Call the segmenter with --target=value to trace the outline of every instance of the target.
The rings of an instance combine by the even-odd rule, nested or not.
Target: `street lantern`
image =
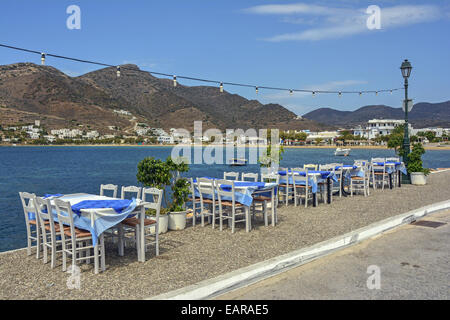
[[[410,76],[412,69],[411,63],[406,59],[402,64],[400,68],[402,72],[403,77],[404,77],[406,81]]]
[[[403,161],[408,168],[408,156],[410,152],[409,126],[408,119],[408,79],[411,75],[412,67],[411,63],[406,59],[402,64],[400,68],[404,79],[405,97],[405,102],[404,100],[405,108],[405,124],[403,146]],[[410,183],[410,178],[408,173],[406,176],[404,175],[403,183]]]

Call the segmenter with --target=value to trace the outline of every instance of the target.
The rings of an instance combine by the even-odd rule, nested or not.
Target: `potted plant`
[[[148,157],[139,162],[138,167],[137,180],[142,183],[145,187],[154,187],[163,190],[163,206],[160,211],[159,226],[160,233],[166,232],[168,228],[172,230],[179,230],[185,228],[186,220],[186,216],[185,205],[189,191],[188,183],[186,179],[180,177],[180,172],[187,172],[189,168],[185,160],[181,158],[173,160],[170,156],[164,161],[152,157]],[[167,194],[169,187],[172,194],[171,200]],[[149,214],[154,214],[154,210],[149,210]]]
[[[423,167],[422,155],[425,153],[425,149],[423,147],[421,143],[414,144],[411,152],[408,157],[408,172],[411,177],[411,183],[414,185],[426,185],[426,175],[428,175],[430,171],[429,169]]]

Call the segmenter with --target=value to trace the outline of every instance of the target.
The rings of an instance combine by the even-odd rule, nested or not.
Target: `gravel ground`
[[[279,223],[276,227],[265,227],[260,215],[253,224],[254,229],[249,233],[245,233],[245,225],[241,223],[234,234],[227,228],[222,232],[209,226],[189,227],[182,231],[165,233],[161,236],[160,249],[160,256],[155,257],[153,252],[148,252],[146,263],[138,263],[134,248],[126,248],[124,257],[118,257],[115,245],[108,242],[106,260],[107,270],[97,275],[93,274],[93,265],[82,264],[81,269],[81,289],[68,290],[66,282],[70,274],[61,271],[61,259],[57,259],[57,267],[52,269],[34,256],[27,256],[25,251],[21,250],[0,254],[0,299],[142,299],[186,286],[283,254],[317,243],[398,214],[437,202],[450,199],[450,189],[448,185],[450,171],[430,175],[426,186],[405,185],[394,190],[372,191],[369,197],[357,196],[344,198],[334,197],[331,205],[321,204],[317,208],[307,207],[282,206],[278,209]]]

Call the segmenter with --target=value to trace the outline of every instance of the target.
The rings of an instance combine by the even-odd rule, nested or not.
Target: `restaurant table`
[[[316,207],[317,205],[316,200],[317,202],[317,189],[318,183],[324,180],[327,182],[327,203],[330,204],[331,202],[331,180],[338,181],[334,172],[333,171],[309,170],[308,175],[311,179],[308,178],[308,184],[310,184],[312,188],[313,198],[313,206]],[[296,175],[306,176],[306,171],[293,171],[289,170],[289,173]],[[283,177],[287,174],[285,170],[280,170],[282,171],[278,171],[278,174]],[[293,184],[292,178],[289,178],[288,182]],[[284,178],[281,178],[280,181],[285,180]]]
[[[119,224],[128,217],[139,215],[138,217],[141,221],[140,226],[141,230],[140,234],[144,235],[145,204],[148,204],[139,199],[128,200],[131,204],[118,213],[114,207],[114,203],[124,201],[124,199],[115,198],[84,193],[77,193],[75,194],[60,195],[54,197],[50,196],[48,197],[53,205],[56,198],[70,203],[74,212],[74,225],[78,228],[90,231],[92,236],[95,249],[95,255],[98,255],[98,238],[103,236],[103,232]],[[145,236],[143,236],[139,240],[138,261],[145,262]],[[119,255],[123,255],[123,238],[119,237]],[[102,269],[104,268],[104,256],[101,257]],[[91,202],[93,205],[89,208]],[[98,270],[98,265],[95,269]],[[57,215],[55,219],[57,222]]]
[[[244,205],[250,208],[253,203],[253,196],[256,195],[262,196],[266,196],[271,198],[272,220],[272,225],[275,225],[276,217],[276,207],[275,200],[277,192],[278,184],[270,182],[239,181],[234,181],[235,193],[235,201]],[[219,186],[224,190],[231,191],[231,185],[223,184]],[[196,198],[200,196],[199,190],[195,187],[194,191]],[[210,177],[202,177],[203,179],[214,180],[221,180],[216,178]],[[227,197],[222,197],[223,200],[231,200],[231,198]],[[249,226],[251,230],[251,221],[249,221]],[[197,180],[195,179],[192,181],[197,182]]]

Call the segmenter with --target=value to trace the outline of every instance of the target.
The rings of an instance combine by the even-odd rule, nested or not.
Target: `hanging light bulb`
[[[294,90],[290,89],[290,95],[293,95],[293,91]]]
[[[378,95],[378,91],[376,91],[375,94]]]
[[[176,87],[177,87],[177,78],[175,74],[173,77],[173,86]]]
[[[392,95],[393,94],[393,90],[390,90],[390,94]]]
[[[120,77],[121,73],[120,68],[120,66],[116,66],[118,67],[115,69],[117,69],[116,73],[117,77]]]
[[[259,90],[258,88],[259,87],[255,87],[255,91],[257,95]]]
[[[41,53],[41,65],[45,65],[45,61],[46,55],[45,53]]]
[[[359,92],[359,96],[362,96],[362,92]]]
[[[220,86],[220,92],[223,93],[224,89],[223,88],[223,84],[221,81]]]
[[[339,92],[339,98],[343,97],[342,96],[342,92]]]
[[[313,98],[314,97],[316,96],[316,92],[313,91],[312,94]]]

